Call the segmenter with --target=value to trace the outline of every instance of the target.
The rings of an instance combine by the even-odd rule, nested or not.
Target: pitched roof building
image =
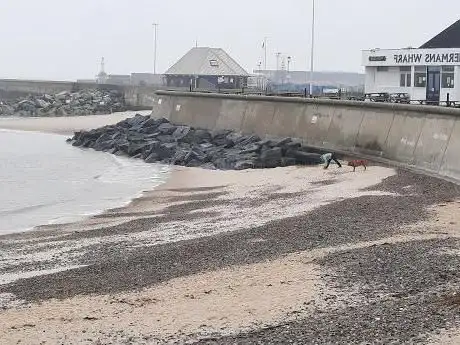
[[[420,49],[448,48],[460,48],[460,20],[459,20],[453,24],[449,27],[443,31],[421,46]]]
[[[366,72],[365,83],[365,89],[367,93],[409,94],[411,100],[432,104],[449,103],[453,101],[460,103],[460,19],[417,49],[412,48],[396,49],[375,49],[363,51],[363,63]]]
[[[245,86],[249,75],[236,61],[221,48],[194,47],[165,72],[166,82],[168,86],[187,87],[212,89],[223,88],[240,88]]]

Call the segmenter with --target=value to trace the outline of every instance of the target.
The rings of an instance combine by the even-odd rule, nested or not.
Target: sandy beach
[[[374,164],[365,171],[332,165],[327,171],[317,167],[298,167],[237,171],[215,171],[173,166],[168,181],[125,207],[111,210],[77,223],[41,227],[31,232],[0,236],[0,338],[2,344],[280,344],[288,343],[309,344],[415,343],[454,344],[460,319],[459,281],[460,247],[460,188],[448,182]],[[76,130],[92,128],[122,120],[126,113],[106,116],[46,119],[0,119],[0,128],[69,134]]]
[[[137,113],[148,115],[151,111],[140,111],[138,112],[129,111],[125,112],[106,115],[70,116],[68,117],[43,117],[29,118],[7,117],[0,117],[0,129],[5,129],[27,131],[34,131],[61,134],[68,135],[72,135],[75,131],[86,130],[116,123],[128,117],[132,117]]]

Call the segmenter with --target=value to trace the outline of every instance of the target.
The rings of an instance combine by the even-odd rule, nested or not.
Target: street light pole
[[[279,61],[282,53],[281,52],[277,52],[276,55],[276,72],[280,71],[279,70]]]
[[[282,54],[283,53],[280,52],[276,53],[276,70],[274,76],[275,81],[278,83],[280,78],[280,59]]]
[[[310,68],[310,90],[309,88],[310,97],[312,97],[313,89],[313,83],[314,63],[314,55],[315,25],[315,0],[312,0],[312,19],[311,40],[311,47]]]
[[[267,68],[267,36],[266,38],[265,36],[263,45],[264,51],[264,68],[266,74]]]
[[[159,24],[155,23],[153,23],[154,31],[154,75],[156,75],[157,55],[157,33]]]

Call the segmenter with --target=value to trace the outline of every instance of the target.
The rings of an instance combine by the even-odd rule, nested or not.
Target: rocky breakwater
[[[85,115],[106,114],[125,110],[124,96],[121,92],[113,90],[96,90],[92,89],[74,92],[66,91],[61,92],[54,95],[33,95],[13,101],[0,101],[0,116],[20,116],[24,117],[31,116],[78,116]]]
[[[135,117],[124,120],[114,125],[106,126],[88,131],[76,132],[74,136],[67,141],[74,146],[89,148],[99,151],[103,151],[118,155],[142,159],[148,163],[160,162],[166,164],[227,170],[235,169],[239,170],[251,168],[270,168],[300,164],[304,165],[317,164],[321,162],[320,153],[311,151],[308,147],[303,146],[298,142],[289,138],[273,140],[263,140],[255,135],[244,135],[228,130],[221,130],[211,131],[188,126],[174,125],[164,118],[154,119],[147,116],[136,115]]]

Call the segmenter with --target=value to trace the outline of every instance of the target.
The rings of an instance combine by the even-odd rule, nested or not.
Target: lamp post
[[[312,0],[312,18],[311,39],[311,46],[310,67],[310,81],[309,86],[310,84],[309,94],[310,92],[310,97],[312,97],[313,89],[313,84],[314,62],[314,53],[315,25],[315,0]]]
[[[276,70],[274,76],[274,80],[275,78],[276,82],[279,82],[280,76],[280,59],[282,54],[281,52],[277,52],[276,55]]]
[[[266,74],[267,68],[267,37],[264,37],[263,45],[262,47],[264,50],[264,68]]]
[[[154,75],[156,75],[157,55],[157,33],[159,24],[155,23],[153,23],[154,31]]]
[[[263,61],[259,61],[258,65],[257,63],[258,71],[258,72],[256,76],[257,80],[257,87],[259,90],[262,89],[262,85],[263,85],[261,78],[262,72],[261,74],[262,62]]]
[[[281,52],[277,52],[276,55],[276,70],[278,73],[279,69],[279,61],[282,53]]]

